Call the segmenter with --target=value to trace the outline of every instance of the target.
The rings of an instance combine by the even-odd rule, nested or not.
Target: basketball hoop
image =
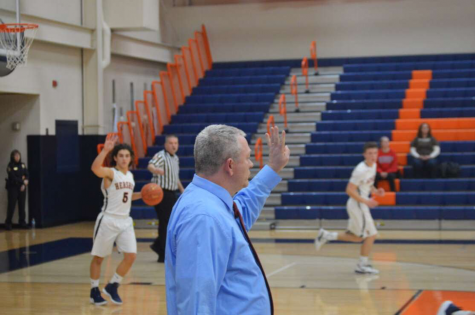
[[[26,65],[28,51],[35,37],[38,25],[34,24],[16,23],[14,24],[0,24],[0,43],[3,48],[6,51],[7,63],[6,67],[11,70],[15,69],[18,65]]]

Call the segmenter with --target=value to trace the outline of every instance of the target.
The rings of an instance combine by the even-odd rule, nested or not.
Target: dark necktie
[[[250,247],[252,253],[258,266],[260,269],[263,275],[268,293],[270,301],[271,314],[273,315],[274,313],[273,301],[271,291],[264,270],[257,254],[247,233],[243,219],[241,214],[236,204],[236,203],[233,202],[233,206],[234,214],[235,218],[239,218],[243,233]]]

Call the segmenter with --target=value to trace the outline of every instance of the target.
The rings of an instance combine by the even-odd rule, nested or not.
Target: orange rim
[[[38,25],[37,24],[19,23],[12,23],[8,24],[1,24],[0,27],[0,32],[9,33],[21,33],[27,30],[32,29],[37,29]]]

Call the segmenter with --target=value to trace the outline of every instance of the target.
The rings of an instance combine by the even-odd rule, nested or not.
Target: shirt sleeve
[[[216,219],[208,215],[202,214],[183,221],[177,229],[175,234],[176,244],[176,281],[175,299],[177,314],[198,315],[215,315],[217,296],[225,275],[231,250],[232,242],[230,233],[224,229]]]
[[[243,217],[243,219],[247,231],[249,231],[259,216],[262,209],[273,188],[274,188],[279,184],[282,179],[272,168],[266,165],[250,182],[248,187],[241,190],[233,197]]]
[[[153,164],[156,167],[163,168],[164,166],[164,160],[162,156],[161,157],[158,153],[156,154],[155,154],[153,158],[149,161],[149,164]]]
[[[357,166],[353,171],[350,179],[349,182],[357,186],[359,186],[360,185],[362,180],[363,180],[364,173],[365,172],[361,171]]]

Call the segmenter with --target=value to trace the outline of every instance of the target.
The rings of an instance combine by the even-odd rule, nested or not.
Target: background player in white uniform
[[[114,304],[123,304],[117,292],[119,284],[130,269],[136,257],[137,247],[132,218],[129,216],[131,208],[131,202],[141,198],[141,192],[133,193],[135,184],[133,176],[129,169],[133,159],[133,152],[130,146],[123,144],[115,146],[116,136],[106,140],[103,151],[97,157],[93,163],[91,168],[95,175],[103,179],[101,186],[104,196],[104,205],[96,221],[93,238],[93,248],[91,253],[93,257],[90,268],[91,288],[90,300],[92,304],[103,305],[107,303],[102,297],[98,287],[102,263],[104,258],[112,253],[114,242],[117,244],[118,250],[124,254],[124,258],[117,268],[113,277],[102,291],[110,297]],[[112,159],[111,164],[114,168],[103,167],[104,160],[112,150]]]
[[[363,242],[361,247],[360,258],[355,270],[356,273],[372,274],[376,274],[380,272],[369,264],[369,256],[376,238],[377,232],[374,222],[369,209],[378,206],[378,202],[370,197],[370,192],[374,195],[384,196],[384,190],[375,188],[373,184],[376,174],[376,164],[378,152],[378,145],[374,142],[369,142],[364,145],[363,154],[365,160],[357,165],[352,174],[346,189],[346,192],[350,197],[347,203],[347,210],[349,217],[348,227],[346,233],[329,232],[321,228],[315,241],[317,252],[327,241],[336,240],[351,242]]]

